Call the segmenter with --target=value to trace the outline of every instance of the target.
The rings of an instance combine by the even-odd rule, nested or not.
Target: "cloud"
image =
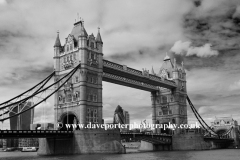
[[[60,34],[61,43],[64,44],[66,36],[70,33],[78,13],[85,21],[85,27],[88,33],[96,35],[97,31],[97,27],[101,27],[101,34],[104,44],[104,58],[140,70],[145,67],[149,70],[153,67],[157,73],[162,65],[165,54],[172,48],[178,52],[185,51],[181,54],[174,54],[170,53],[171,58],[176,57],[179,64],[183,60],[187,74],[187,87],[189,96],[193,98],[196,108],[203,106],[217,106],[222,104],[226,107],[240,103],[239,100],[238,90],[230,90],[228,84],[234,84],[239,81],[240,62],[239,45],[240,39],[239,0],[204,0],[198,3],[187,0],[182,0],[152,1],[147,3],[143,0],[139,0],[124,2],[115,0],[111,1],[76,1],[62,1],[52,0],[43,2],[39,0],[33,1],[29,0],[5,1],[1,0],[0,7],[0,69],[0,89],[2,93],[0,100],[4,101],[24,91],[40,81],[53,71],[53,46],[56,36],[56,31],[59,30]],[[111,122],[116,105],[120,105],[130,113],[131,121],[139,122],[144,119],[148,119],[151,113],[151,105],[150,94],[151,93],[103,82],[103,118],[107,121]],[[41,121],[41,109],[36,109],[36,121]],[[51,111],[49,115],[53,120],[53,112],[50,104],[53,104],[53,100],[48,100],[50,101],[47,107]],[[195,120],[189,108],[189,121]],[[205,119],[210,119],[213,115],[204,115]],[[90,9],[95,12],[89,12]],[[221,114],[219,111],[215,114]]]
[[[239,90],[240,90],[240,80],[239,80],[237,81],[236,81],[232,84],[230,84],[229,89],[230,91]]]
[[[170,50],[176,54],[184,55],[186,56],[190,56],[195,55],[199,57],[204,57],[217,56],[219,54],[218,51],[214,50],[211,49],[211,44],[208,44],[208,43],[203,46],[197,47],[195,47],[191,46],[191,42],[186,41],[188,42],[176,41],[178,42],[175,42],[173,46]]]

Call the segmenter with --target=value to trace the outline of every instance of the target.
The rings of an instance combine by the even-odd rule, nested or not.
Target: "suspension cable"
[[[0,104],[1,105],[5,104],[15,99],[20,97],[26,93],[32,90],[42,83],[50,77],[51,77],[55,74],[55,70],[54,72],[50,74],[50,75],[40,82],[31,88],[26,91],[22,93],[17,96],[16,95],[13,99],[12,97],[11,99],[1,103]]]
[[[23,111],[12,116],[10,116],[6,118],[0,119],[0,121],[5,121],[3,120],[9,119],[13,117],[17,116],[35,107],[41,103],[46,100],[61,88],[73,75],[81,65],[80,63],[79,65],[75,67],[72,71],[67,74],[68,75],[70,75],[64,83],[63,83],[54,91],[42,100],[31,107]],[[59,80],[51,85],[40,91],[42,92],[54,85],[60,81],[64,78],[67,76],[62,77],[60,80]],[[38,93],[40,93],[39,91]]]
[[[51,74],[50,76],[45,79],[46,80],[44,84],[38,89],[30,96],[27,97],[23,99],[10,104],[6,105],[2,107],[0,107],[0,109],[3,109],[13,105],[17,104],[21,102],[22,103],[26,102],[31,96],[32,98],[32,95],[35,95],[39,93],[40,92],[42,91],[38,91],[43,88],[46,84],[54,75],[55,74]]]

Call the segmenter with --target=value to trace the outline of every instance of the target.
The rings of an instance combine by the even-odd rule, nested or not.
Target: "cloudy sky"
[[[167,52],[171,58],[176,58],[179,65],[184,60],[187,76],[187,89],[189,97],[204,119],[209,123],[216,117],[231,116],[240,123],[240,16],[240,0],[153,0],[149,1],[137,0],[90,0],[75,1],[59,0],[0,0],[0,89],[1,93],[0,100],[2,102],[26,90],[43,79],[53,71],[53,47],[58,29],[62,44],[70,32],[78,13],[84,19],[87,32],[96,35],[98,26],[100,27],[104,46],[104,58],[111,61],[129,66],[138,70],[154,68],[157,73]],[[144,119],[151,123],[151,108],[150,93],[130,88],[103,82],[103,115],[106,122],[112,122],[112,117],[117,104],[121,106],[130,113],[131,122],[139,122]],[[35,122],[53,122],[53,105],[51,100],[45,104],[38,107],[35,111]],[[196,120],[188,107],[188,119],[190,124]],[[42,117],[43,105],[48,111],[46,117]],[[4,122],[6,127],[9,122]]]

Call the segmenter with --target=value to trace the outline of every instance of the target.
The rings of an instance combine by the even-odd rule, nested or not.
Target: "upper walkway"
[[[154,91],[158,90],[158,87],[162,87],[170,89],[175,88],[177,87],[174,81],[173,81],[159,77],[155,75],[149,74],[148,71],[141,71],[122,65],[121,65],[107,60],[103,60],[103,81],[105,81],[130,87],[148,91]]]

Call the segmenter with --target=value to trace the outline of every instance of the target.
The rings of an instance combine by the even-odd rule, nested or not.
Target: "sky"
[[[72,30],[77,14],[84,19],[85,28],[88,34],[94,33],[95,37],[99,26],[103,42],[104,59],[128,66],[140,70],[144,68],[149,70],[153,67],[155,72],[158,73],[167,52],[172,59],[176,58],[178,66],[183,61],[187,76],[187,92],[191,100],[203,118],[209,124],[217,117],[231,116],[240,123],[240,44],[240,0],[153,0],[149,1],[139,0],[88,0],[0,0],[0,93],[0,102],[5,101],[23,92],[49,75],[53,70],[53,46],[59,30],[61,43],[64,44],[65,39]],[[115,108],[119,105],[130,113],[130,122],[140,123],[144,118],[151,124],[151,106],[150,93],[145,91],[103,82],[103,117],[106,122],[112,123]],[[34,122],[53,122],[53,102],[50,100],[36,108]],[[197,120],[188,106],[188,120],[191,124]],[[2,126],[8,127],[8,120]],[[44,117],[42,111],[47,111]]]

